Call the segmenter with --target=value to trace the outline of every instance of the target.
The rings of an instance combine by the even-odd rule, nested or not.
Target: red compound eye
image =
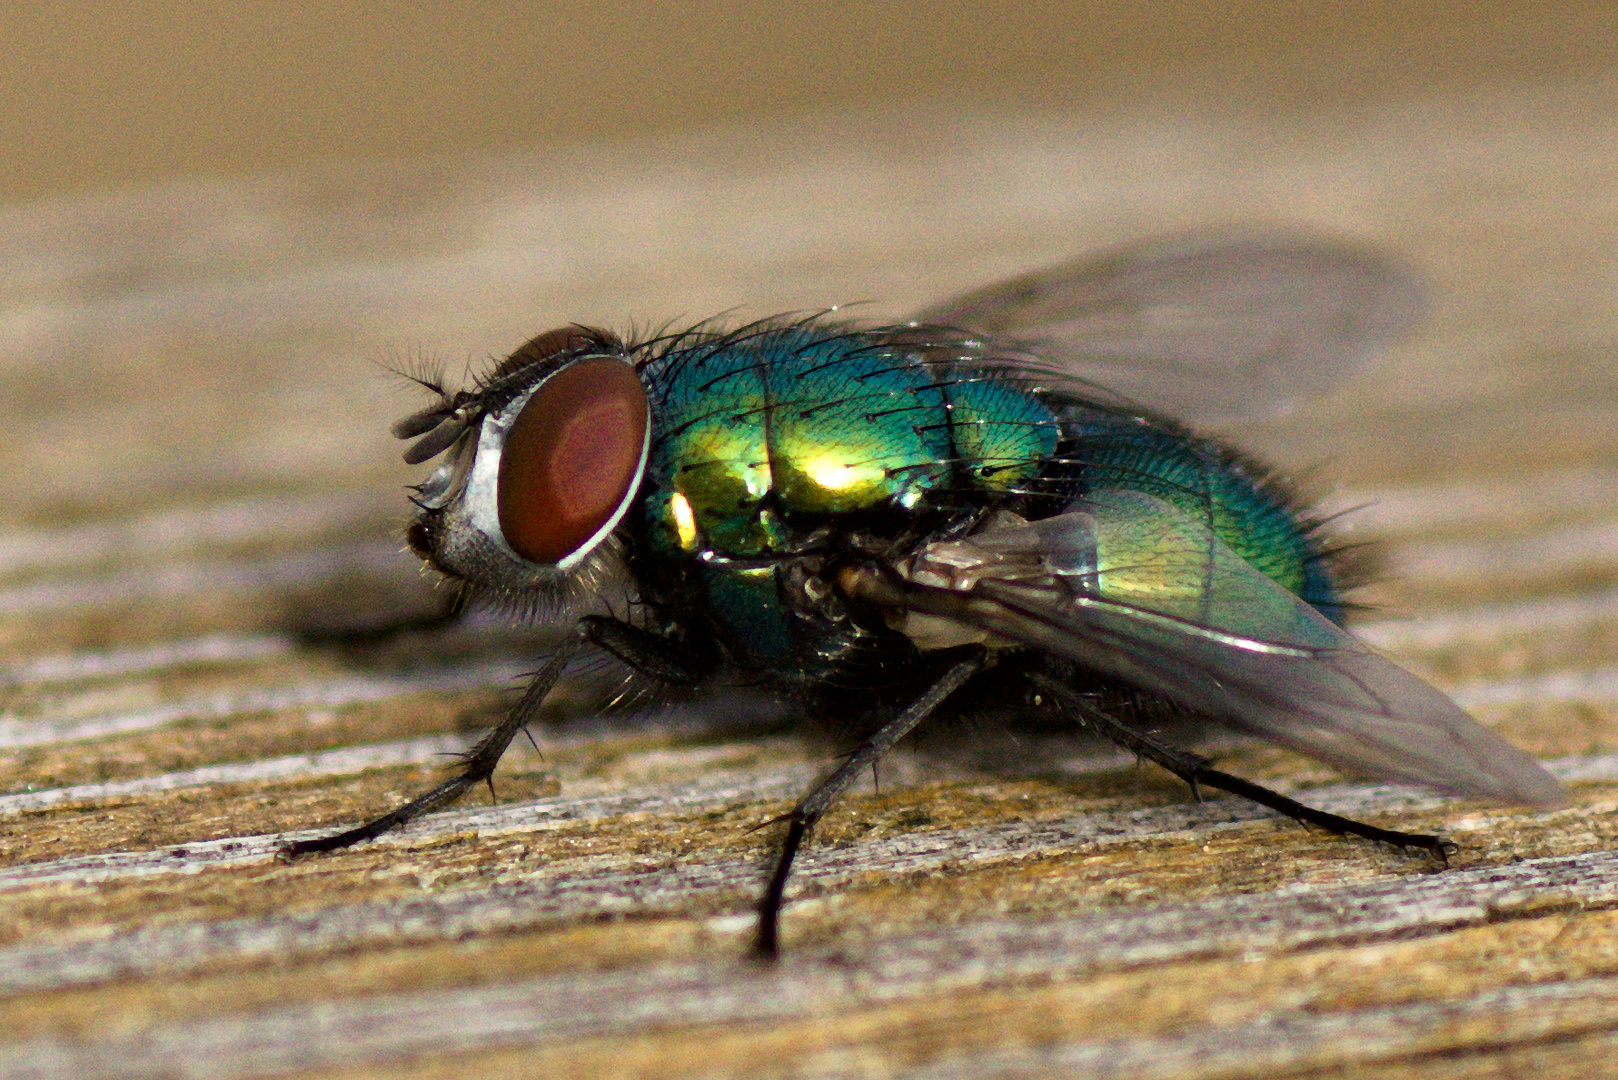
[[[506,435],[498,472],[498,517],[501,530],[511,549],[530,562],[555,564],[584,545],[617,514],[637,476],[648,423],[648,402],[634,367],[617,359],[601,357],[578,361],[542,383],[523,408]]]

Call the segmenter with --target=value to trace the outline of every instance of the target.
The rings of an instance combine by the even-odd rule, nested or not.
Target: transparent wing
[[[1383,348],[1415,324],[1425,307],[1425,288],[1415,275],[1372,250],[1294,232],[1217,231],[1157,240],[1023,275],[947,301],[918,314],[917,321],[956,327],[1018,342],[1047,364],[1141,405],[1197,424],[1213,424],[1276,414],[1358,372]]]
[[[1243,560],[1200,523],[1152,497],[1133,491],[1102,490],[1054,518],[1029,523],[1016,519],[990,526],[962,541],[925,547],[909,567],[913,582],[935,585],[918,598],[923,618],[970,625],[1140,686],[1196,711],[1357,774],[1512,802],[1544,805],[1563,801],[1561,786],[1534,760],[1483,728],[1435,688],[1367,649],[1302,601]]]

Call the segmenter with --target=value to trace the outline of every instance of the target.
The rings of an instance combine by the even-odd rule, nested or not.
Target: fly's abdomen
[[[1266,475],[1223,446],[1135,416],[1071,410],[1064,426],[1072,441],[1072,457],[1081,464],[1087,488],[1135,490],[1152,495],[1202,523],[1247,562],[1307,602],[1334,618],[1340,614],[1341,593],[1312,525]]]

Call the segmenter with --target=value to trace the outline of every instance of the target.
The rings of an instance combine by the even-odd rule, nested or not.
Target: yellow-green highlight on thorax
[[[873,335],[811,324],[774,328],[722,345],[700,342],[668,353],[649,364],[644,375],[653,393],[654,433],[647,502],[652,540],[666,553],[703,551],[738,557],[778,550],[786,535],[782,516],[830,515],[883,507],[914,508],[943,484],[1002,491],[1037,474],[1058,443],[1057,421],[1032,393],[1005,382],[953,381],[901,346]]]

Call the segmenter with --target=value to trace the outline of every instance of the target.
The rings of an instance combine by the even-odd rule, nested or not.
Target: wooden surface
[[[897,114],[511,158],[176,186],[0,210],[0,459],[8,464],[0,553],[0,1077],[310,1076],[1595,1076],[1618,1044],[1618,373],[1618,83],[1595,82],[1284,118]],[[1571,787],[1570,807],[1536,814],[1352,782],[1263,746],[1233,749],[1228,766],[1334,810],[1455,838],[1451,866],[1307,832],[1231,798],[1196,804],[1168,777],[1092,745],[1006,743],[987,731],[922,741],[828,818],[794,881],[777,968],[744,959],[769,833],[753,831],[804,789],[833,749],[796,735],[769,703],[740,699],[640,716],[595,716],[586,679],[500,770],[498,807],[481,797],[362,849],[282,866],[270,854],[288,832],[356,819],[423,787],[488,723],[544,648],[545,632],[482,618],[456,631],[362,651],[304,645],[296,631],[424,608],[432,591],[399,541],[408,471],[385,427],[417,400],[381,366],[438,357],[456,371],[569,319],[613,325],[862,301],[879,318],[1014,271],[1150,232],[1250,221],[1310,226],[1391,246],[1431,277],[1433,318],[1374,373],[1288,417],[1234,433],[1243,443],[1308,476],[1353,538],[1380,543],[1390,576],[1367,591],[1361,633],[1548,763]]]

